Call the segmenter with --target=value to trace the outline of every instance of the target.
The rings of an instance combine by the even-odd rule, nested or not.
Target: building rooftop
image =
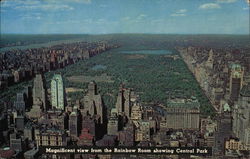
[[[15,155],[15,151],[9,148],[5,148],[1,150],[0,151],[0,158],[11,158]]]
[[[191,99],[177,98],[173,99],[169,99],[167,103],[167,106],[170,107],[178,107],[193,108],[199,108],[200,106],[200,104],[196,98],[192,97]]]
[[[24,155],[34,156],[37,152],[38,154],[38,149],[32,149],[30,150],[25,152]]]
[[[239,64],[234,64],[236,63],[232,64],[229,66],[233,69],[237,70],[241,70],[241,65]]]
[[[250,97],[250,84],[248,84],[244,86],[243,87],[240,92],[241,96]]]
[[[231,111],[231,109],[229,105],[227,104],[229,103],[225,103],[223,107],[223,111],[227,112],[225,111]]]

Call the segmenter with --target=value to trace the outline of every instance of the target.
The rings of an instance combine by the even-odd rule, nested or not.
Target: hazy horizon
[[[212,33],[208,34],[204,33],[205,34],[199,33],[193,33],[195,34],[187,33],[181,33],[183,34],[179,33],[110,33],[100,34],[84,33],[0,33],[2,35],[117,35],[121,34],[122,35],[126,34],[141,35],[139,34],[144,35],[239,35],[248,36],[250,35],[249,33],[243,34],[245,33],[234,34],[230,34],[228,33],[229,34],[221,33],[223,34],[216,33]]]

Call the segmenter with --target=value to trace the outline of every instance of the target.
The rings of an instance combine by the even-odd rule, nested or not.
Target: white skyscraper
[[[51,84],[51,97],[52,107],[56,107],[54,108],[64,110],[65,106],[65,90],[64,88],[62,76],[59,74],[55,74],[52,79]]]

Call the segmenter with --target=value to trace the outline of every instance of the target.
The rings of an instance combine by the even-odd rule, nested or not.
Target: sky
[[[249,0],[1,0],[1,33],[32,34],[98,34],[121,33],[136,33],[165,34],[249,34]]]

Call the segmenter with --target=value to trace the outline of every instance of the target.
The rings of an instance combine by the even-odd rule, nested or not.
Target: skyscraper
[[[169,100],[165,109],[166,113],[167,113],[166,118],[167,124],[167,128],[178,129],[189,129],[198,130],[200,125],[200,104],[196,98],[194,97],[190,99],[175,98],[177,99],[169,99]]]
[[[95,119],[99,122],[96,123],[102,124],[104,121],[104,113],[105,109],[103,104],[101,95],[97,93],[97,86],[95,82],[93,81],[89,83],[88,88],[88,92],[86,96],[84,96],[83,103],[84,107],[81,111],[85,116],[88,115],[90,115],[92,117],[97,118]]]
[[[65,108],[65,92],[62,76],[59,74],[55,74],[52,79],[51,84],[51,99],[52,107],[55,107],[57,109],[64,110]]]
[[[45,111],[47,109],[46,106],[47,106],[46,103],[46,89],[43,76],[41,74],[37,74],[34,80],[33,89],[33,105],[37,105],[42,106],[42,107]]]
[[[250,149],[250,84],[243,86],[243,88],[241,89],[238,102],[236,103],[233,109],[233,131],[234,133],[242,142],[245,148]]]
[[[118,131],[118,119],[117,112],[116,108],[112,108],[111,111],[111,115],[108,121],[108,135],[117,135]]]
[[[234,102],[238,100],[239,93],[242,87],[243,81],[243,77],[244,71],[243,67],[240,67],[242,66],[238,64],[234,64],[231,66],[230,83],[230,98],[232,102]]]
[[[118,115],[122,115],[123,114],[127,116],[127,118],[130,118],[131,112],[131,103],[130,98],[131,94],[131,90],[129,89],[124,88],[124,87],[122,84],[119,89],[120,89],[118,95],[116,104],[116,108],[118,113]]]
[[[47,101],[46,92],[46,88],[43,76],[41,74],[37,74],[34,80],[33,88],[32,92],[33,98],[33,105],[31,110],[26,114],[31,118],[39,118],[41,114],[41,112],[46,111],[47,111]]]
[[[26,105],[24,97],[24,93],[17,93],[16,97],[16,101],[14,101],[14,105],[16,110],[17,110],[18,114],[24,114],[25,113]]]
[[[209,55],[207,60],[206,65],[209,69],[213,69],[214,61],[213,59],[214,53],[212,49],[209,51]]]
[[[74,107],[74,109],[71,113],[69,117],[69,128],[70,136],[73,137],[78,137],[79,133],[79,115],[76,107]]]

